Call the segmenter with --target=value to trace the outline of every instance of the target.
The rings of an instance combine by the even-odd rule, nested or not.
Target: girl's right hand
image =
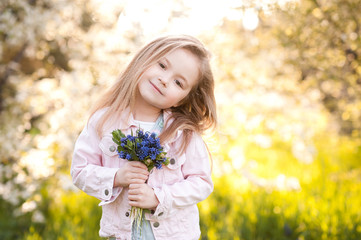
[[[126,163],[125,164],[125,165],[118,170],[115,176],[114,185],[114,187],[120,187],[118,186],[124,187],[128,187],[130,183],[143,183],[148,179],[149,173],[146,166],[142,163],[137,161],[130,161]]]

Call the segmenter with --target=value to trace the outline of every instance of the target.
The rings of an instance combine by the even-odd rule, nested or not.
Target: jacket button
[[[109,149],[112,153],[113,152],[116,150],[116,147],[114,146],[110,146]]]
[[[170,164],[174,165],[175,163],[175,159],[173,158],[170,159]]]
[[[160,223],[159,225],[159,222],[156,222],[152,225],[156,228],[159,227]]]
[[[126,212],[125,215],[127,217],[129,217],[130,213],[129,215],[129,212]]]
[[[159,217],[163,215],[165,213],[161,212],[158,214]]]
[[[105,193],[106,196],[110,195],[109,194],[109,190],[107,188],[104,193]]]

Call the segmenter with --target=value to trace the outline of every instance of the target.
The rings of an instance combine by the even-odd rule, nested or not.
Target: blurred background
[[[97,99],[114,81],[136,51],[148,41],[160,35],[178,33],[192,34],[204,42],[213,55],[212,64],[216,80],[216,93],[219,121],[217,129],[204,137],[213,155],[213,177],[215,188],[211,196],[200,204],[202,239],[299,239],[361,239],[361,11],[359,0],[226,0],[219,1],[191,0],[1,0],[0,5],[0,240],[15,239],[100,239],[98,235],[101,210],[97,205],[99,201],[79,191],[73,186],[69,173],[74,143],[89,115],[89,109]]]

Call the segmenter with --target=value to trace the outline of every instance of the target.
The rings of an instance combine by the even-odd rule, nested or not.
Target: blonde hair
[[[132,109],[136,94],[138,84],[143,72],[170,52],[180,48],[188,50],[200,60],[199,72],[200,72],[198,81],[185,98],[175,107],[171,107],[172,121],[165,123],[165,127],[159,137],[162,142],[174,137],[178,130],[183,130],[183,139],[180,151],[183,152],[190,140],[192,132],[196,132],[201,134],[206,130],[215,126],[217,121],[216,112],[216,106],[214,94],[214,80],[209,61],[210,59],[210,54],[199,40],[191,36],[185,35],[179,35],[175,36],[168,36],[157,38],[146,45],[136,54],[115,83],[102,97],[97,103],[92,112],[91,116],[97,111],[103,108],[109,107],[99,121],[96,129],[99,136],[101,136],[104,124],[111,119],[114,115],[119,117],[122,111],[129,107]]]

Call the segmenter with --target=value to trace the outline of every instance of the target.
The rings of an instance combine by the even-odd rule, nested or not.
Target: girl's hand
[[[157,207],[159,203],[158,199],[154,193],[154,191],[150,186],[145,183],[131,183],[129,186],[128,197],[130,206],[138,207],[146,209],[153,209]]]
[[[114,183],[114,187],[119,187],[117,186],[125,187],[129,186],[130,183],[143,183],[148,179],[149,173],[146,166],[142,163],[137,161],[130,161],[125,163],[125,165],[118,170],[115,176]]]

